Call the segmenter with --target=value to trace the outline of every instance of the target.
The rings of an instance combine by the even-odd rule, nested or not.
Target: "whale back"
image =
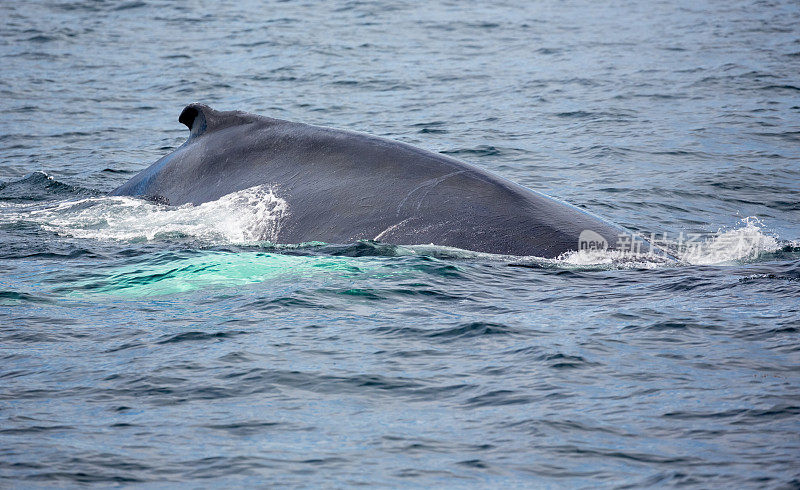
[[[138,196],[173,205],[190,203],[198,205],[253,186],[266,185],[289,205],[275,239],[282,243],[313,241],[348,243],[368,238],[396,244],[435,244],[491,253],[550,257],[581,248],[583,241],[594,247],[613,248],[625,230],[583,210],[531,190],[465,162],[403,143],[364,134],[274,119],[238,111],[217,111],[202,104],[189,104],[178,119],[190,129],[189,140],[111,193]]]

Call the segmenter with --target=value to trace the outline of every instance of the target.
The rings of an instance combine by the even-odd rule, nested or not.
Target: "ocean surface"
[[[800,487],[800,4],[795,1],[670,1],[392,2],[123,1],[81,0],[0,3],[0,487],[136,483],[201,487],[226,485],[532,487]],[[201,206],[172,207],[105,194],[186,140],[189,131],[176,121],[183,106],[192,102],[388,137],[459,158],[593,212],[667,246],[680,262],[604,252],[573,254],[555,259],[492,256],[427,245],[400,247],[378,242],[281,244],[258,241],[275,219],[269,189],[250,189]]]

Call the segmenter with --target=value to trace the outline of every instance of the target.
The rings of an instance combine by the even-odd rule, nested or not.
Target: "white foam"
[[[580,250],[582,251],[569,252],[562,255],[557,258],[550,261],[553,265],[584,268],[585,267],[592,267],[620,269],[650,269],[662,267],[674,263],[671,259],[661,256],[652,254],[634,253],[618,250]]]
[[[741,220],[739,225],[731,229],[720,229],[715,234],[703,236],[699,234],[680,235],[679,238],[658,244],[675,255],[680,263],[692,265],[726,265],[757,259],[761,254],[775,252],[781,248],[778,238],[768,233],[763,223],[757,217],[749,217]],[[634,253],[617,250],[585,250],[564,254],[552,262],[556,265],[575,267],[627,268],[656,268],[675,263],[669,259],[652,254]]]
[[[774,252],[780,249],[781,245],[776,237],[766,232],[764,224],[756,217],[748,217],[740,220],[741,226],[728,230],[720,229],[717,233],[695,246],[687,246],[680,256],[682,261],[695,265],[719,265],[756,259],[760,254]]]
[[[130,197],[102,197],[62,202],[57,205],[29,211],[23,219],[39,223],[45,229],[63,236],[104,240],[133,241],[152,240],[174,236],[188,236],[211,242],[244,243],[258,241],[275,241],[282,219],[288,214],[288,203],[280,198],[267,186],[255,186],[197,206],[189,204],[176,207],[157,204]]]

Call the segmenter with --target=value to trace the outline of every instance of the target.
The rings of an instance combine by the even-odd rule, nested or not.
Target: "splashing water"
[[[674,263],[670,258],[651,254],[634,253],[618,250],[582,250],[564,254],[556,259],[552,259],[550,263],[558,267],[576,268],[629,269],[653,269]]]
[[[681,260],[693,265],[718,265],[741,261],[753,260],[763,253],[774,252],[781,248],[778,239],[766,232],[764,224],[757,217],[748,217],[739,221],[743,226],[728,230],[720,230],[710,238],[694,246],[687,246],[681,256]]]
[[[782,247],[777,238],[766,231],[765,226],[757,217],[748,217],[741,220],[739,226],[729,230],[720,229],[717,233],[703,238],[699,235],[688,235],[677,242],[658,244],[673,251],[680,263],[691,265],[728,265],[738,262],[755,260],[762,254],[775,252]],[[586,267],[599,266],[603,268],[641,268],[650,269],[664,266],[674,262],[666,258],[652,254],[631,253],[619,250],[583,250],[565,254],[551,262],[557,265],[571,267]]]
[[[271,189],[263,185],[250,188],[224,196],[218,200],[195,206],[190,204],[174,207],[157,204],[130,197],[102,197],[63,202],[56,205],[30,211],[24,218],[39,223],[44,229],[63,236],[104,240],[133,241],[152,240],[177,236],[188,236],[210,242],[243,243],[258,241],[275,241],[282,221],[289,211],[287,202],[275,195]]]

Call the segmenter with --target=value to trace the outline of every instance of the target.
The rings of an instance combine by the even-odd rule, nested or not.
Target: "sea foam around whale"
[[[729,228],[720,228],[717,232],[700,237],[688,245],[677,246],[673,243],[672,251],[681,263],[692,265],[727,265],[755,260],[763,254],[775,252],[784,246],[777,237],[770,233],[762,221],[755,217],[748,217],[741,220],[737,226]],[[580,266],[612,265],[621,268],[652,268],[662,266],[672,261],[651,254],[636,254],[615,250],[595,250],[591,251],[578,251],[565,254],[556,260],[565,265]],[[665,248],[671,248],[667,243]]]
[[[173,207],[128,197],[96,197],[35,207],[12,205],[21,207],[15,218],[36,222],[44,229],[66,237],[106,240],[129,241],[155,240],[178,237],[190,237],[211,243],[242,243],[258,241],[275,241],[282,219],[288,214],[288,204],[268,187],[261,185],[224,196],[219,200],[195,206],[189,204],[177,207]]]

